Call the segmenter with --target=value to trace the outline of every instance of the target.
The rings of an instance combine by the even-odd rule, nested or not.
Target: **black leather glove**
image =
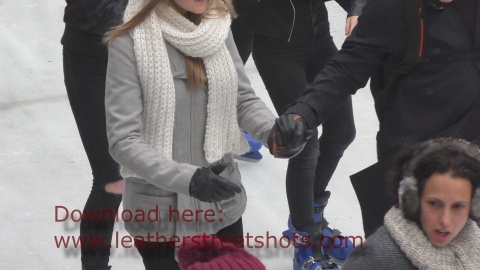
[[[239,186],[227,179],[219,175],[228,165],[223,163],[219,163],[206,168],[199,168],[195,173],[192,178],[190,183],[189,190],[191,196],[200,200],[204,202],[216,202],[227,199],[233,197],[235,193],[239,193],[243,190]]]
[[[304,119],[299,114],[289,114],[285,115],[281,115],[276,121],[269,134],[267,141],[270,153],[277,158],[292,158],[302,151],[305,145],[312,135],[313,131],[307,129],[307,125]]]

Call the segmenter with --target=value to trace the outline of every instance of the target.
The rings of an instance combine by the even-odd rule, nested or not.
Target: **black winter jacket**
[[[397,85],[384,90],[375,98],[376,106],[382,107],[386,101],[383,97],[388,93],[395,91],[386,111],[379,115],[380,127],[377,136],[377,148],[379,160],[396,152],[407,142],[440,137],[462,137],[462,131],[469,129],[469,140],[476,140],[480,138],[480,124],[468,121],[469,125],[465,126],[480,97],[480,57],[477,53],[477,58],[445,62],[420,64],[410,73],[401,79]],[[374,0],[365,7],[357,25],[352,34],[346,40],[338,54],[332,59],[311,84],[307,86],[303,95],[286,109],[286,114],[295,113],[302,115],[308,123],[309,129],[319,125],[331,116],[339,105],[346,101],[348,95],[354,94],[358,89],[364,87],[370,77],[380,66],[394,67],[401,65],[406,51],[406,23],[401,0]],[[475,41],[473,42],[456,12],[448,5],[435,0],[424,0],[425,8],[425,39],[424,54],[429,57],[443,57],[480,50],[480,4],[476,4]],[[472,115],[480,120],[480,109]]]
[[[104,34],[112,27],[121,23],[124,11],[129,0],[66,0],[67,5],[64,14],[65,30],[61,42],[64,46],[71,49],[82,53],[107,57],[106,47],[102,42]]]
[[[323,17],[314,19],[320,23],[325,23],[324,27],[328,27],[328,16],[324,4],[325,0],[233,0],[235,9],[239,16],[238,19],[255,32],[261,35],[272,38],[285,40],[289,41],[294,33],[294,27],[301,29],[304,27],[311,27],[312,21],[312,16],[319,16]],[[349,16],[361,14],[362,9],[366,4],[368,0],[336,0],[343,9],[348,12]]]

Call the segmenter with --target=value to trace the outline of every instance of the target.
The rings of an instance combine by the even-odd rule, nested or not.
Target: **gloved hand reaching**
[[[286,115],[282,115],[277,119],[268,136],[267,143],[271,154],[278,158],[292,158],[302,151],[305,145],[312,135],[314,131],[308,130],[306,122],[299,114],[288,114]]]
[[[206,168],[204,167],[198,169],[192,177],[189,188],[190,195],[204,202],[216,202],[227,199],[233,197],[236,193],[240,193],[242,190],[237,184],[233,183],[230,180],[218,175],[229,165],[224,163],[219,163]]]

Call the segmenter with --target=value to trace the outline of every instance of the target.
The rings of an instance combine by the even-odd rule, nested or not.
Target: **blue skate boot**
[[[323,236],[322,246],[325,248],[327,253],[336,264],[342,265],[351,251],[353,251],[354,247],[353,243],[349,239],[342,235],[340,231],[336,229],[332,229],[328,226],[328,222],[324,217],[324,210],[328,202],[328,200],[331,194],[329,191],[325,191],[315,200],[314,207],[314,217],[315,223],[321,223],[321,228]],[[289,227],[291,223],[290,221]]]
[[[293,228],[283,232],[283,235],[290,239],[290,244],[295,247],[294,251],[293,266],[293,270],[339,270],[338,266],[334,263],[326,253],[326,251],[321,244],[322,235],[319,231],[320,224],[313,224],[312,229],[307,229],[308,232],[298,231]]]
[[[354,248],[353,244],[349,239],[342,235],[340,231],[336,229],[331,229],[328,225],[328,223],[324,217],[324,210],[328,202],[328,200],[331,194],[329,191],[325,191],[321,196],[315,200],[314,207],[314,221],[318,230],[316,233],[320,234],[320,239],[316,243],[321,245],[322,248],[328,256],[330,261],[340,266],[343,264],[347,257]],[[282,234],[292,239],[292,232],[296,231],[289,215],[288,224],[289,229]],[[312,231],[309,235],[313,235]]]
[[[249,162],[256,162],[260,161],[263,157],[262,154],[258,151],[260,150],[262,146],[262,142],[253,139],[251,135],[247,133],[244,133],[244,136],[248,143],[250,147],[250,151],[240,156],[235,155],[234,158],[238,160],[241,160]]]

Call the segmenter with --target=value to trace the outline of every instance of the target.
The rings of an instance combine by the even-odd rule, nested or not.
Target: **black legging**
[[[286,41],[272,38],[255,33],[253,39],[252,55],[257,69],[265,85],[274,106],[279,115],[283,113],[286,106],[294,101],[300,96],[307,84],[311,82],[328,61],[337,51],[329,31],[329,25],[327,11],[324,4],[316,5],[316,10],[312,12],[312,28],[301,26],[294,28],[294,34],[290,41]],[[322,124],[322,135],[317,141],[318,133],[314,134],[300,154],[289,160],[286,178],[286,190],[290,213],[293,224],[298,229],[313,223],[313,204],[316,198],[320,198],[325,191],[343,153],[353,140],[355,136],[355,130],[351,98],[329,119]],[[248,50],[249,43],[248,38],[251,30],[244,26],[238,27],[234,20],[232,29],[237,47],[243,58]],[[297,16],[307,15],[298,13]]]
[[[82,263],[86,269],[107,269],[110,252],[109,244],[111,244],[113,228],[117,210],[122,198],[121,196],[105,192],[105,185],[120,179],[119,166],[111,157],[108,151],[108,143],[106,131],[105,108],[105,83],[107,63],[107,57],[92,56],[76,52],[64,47],[63,54],[64,79],[70,104],[88,160],[92,169],[93,179],[92,189],[83,210],[88,213],[101,213],[98,217],[87,221],[84,214],[80,224],[80,236],[84,239],[96,239],[104,244],[99,246],[87,241],[85,246],[81,247]]]

